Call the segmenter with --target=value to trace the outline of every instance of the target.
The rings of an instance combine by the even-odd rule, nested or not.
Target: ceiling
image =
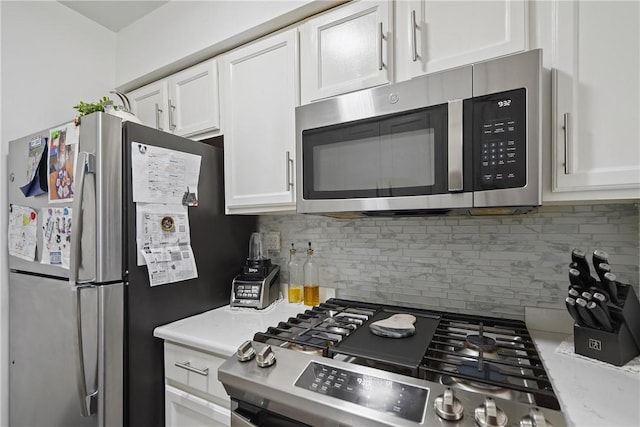
[[[146,0],[142,1],[130,0],[92,1],[60,1],[58,2],[74,10],[80,14],[115,32],[119,31],[125,27],[156,9],[168,3],[168,1],[150,1]]]

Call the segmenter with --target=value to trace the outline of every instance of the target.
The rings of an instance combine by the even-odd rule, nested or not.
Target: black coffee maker
[[[256,232],[251,234],[249,245],[249,255],[243,268],[242,272],[235,277],[232,283],[232,289],[230,303],[230,307],[246,307],[260,309],[264,309],[277,299],[279,295],[280,274],[280,266],[271,263],[271,260],[264,255],[263,250],[261,234]]]

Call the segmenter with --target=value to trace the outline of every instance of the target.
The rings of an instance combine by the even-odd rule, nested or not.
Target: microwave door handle
[[[448,191],[463,191],[463,101],[461,100],[448,101]]]

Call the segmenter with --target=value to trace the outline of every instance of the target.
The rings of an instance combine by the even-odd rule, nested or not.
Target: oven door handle
[[[232,411],[231,414],[231,426],[234,427],[258,427],[257,425],[252,423],[251,420],[241,415],[236,411]]]
[[[448,101],[448,192],[463,191],[463,102],[460,98],[459,100]]]

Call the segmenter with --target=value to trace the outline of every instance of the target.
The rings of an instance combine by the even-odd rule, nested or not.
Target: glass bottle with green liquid
[[[300,266],[296,256],[297,251],[292,243],[291,245],[289,262],[287,264],[289,281],[288,279],[288,299],[289,303],[302,303],[302,296],[303,292]]]
[[[311,242],[308,242],[307,259],[303,267],[303,275],[304,279],[303,283],[304,301],[304,305],[314,306],[319,304],[319,272],[318,265],[313,256],[314,255],[314,251],[311,246]]]

